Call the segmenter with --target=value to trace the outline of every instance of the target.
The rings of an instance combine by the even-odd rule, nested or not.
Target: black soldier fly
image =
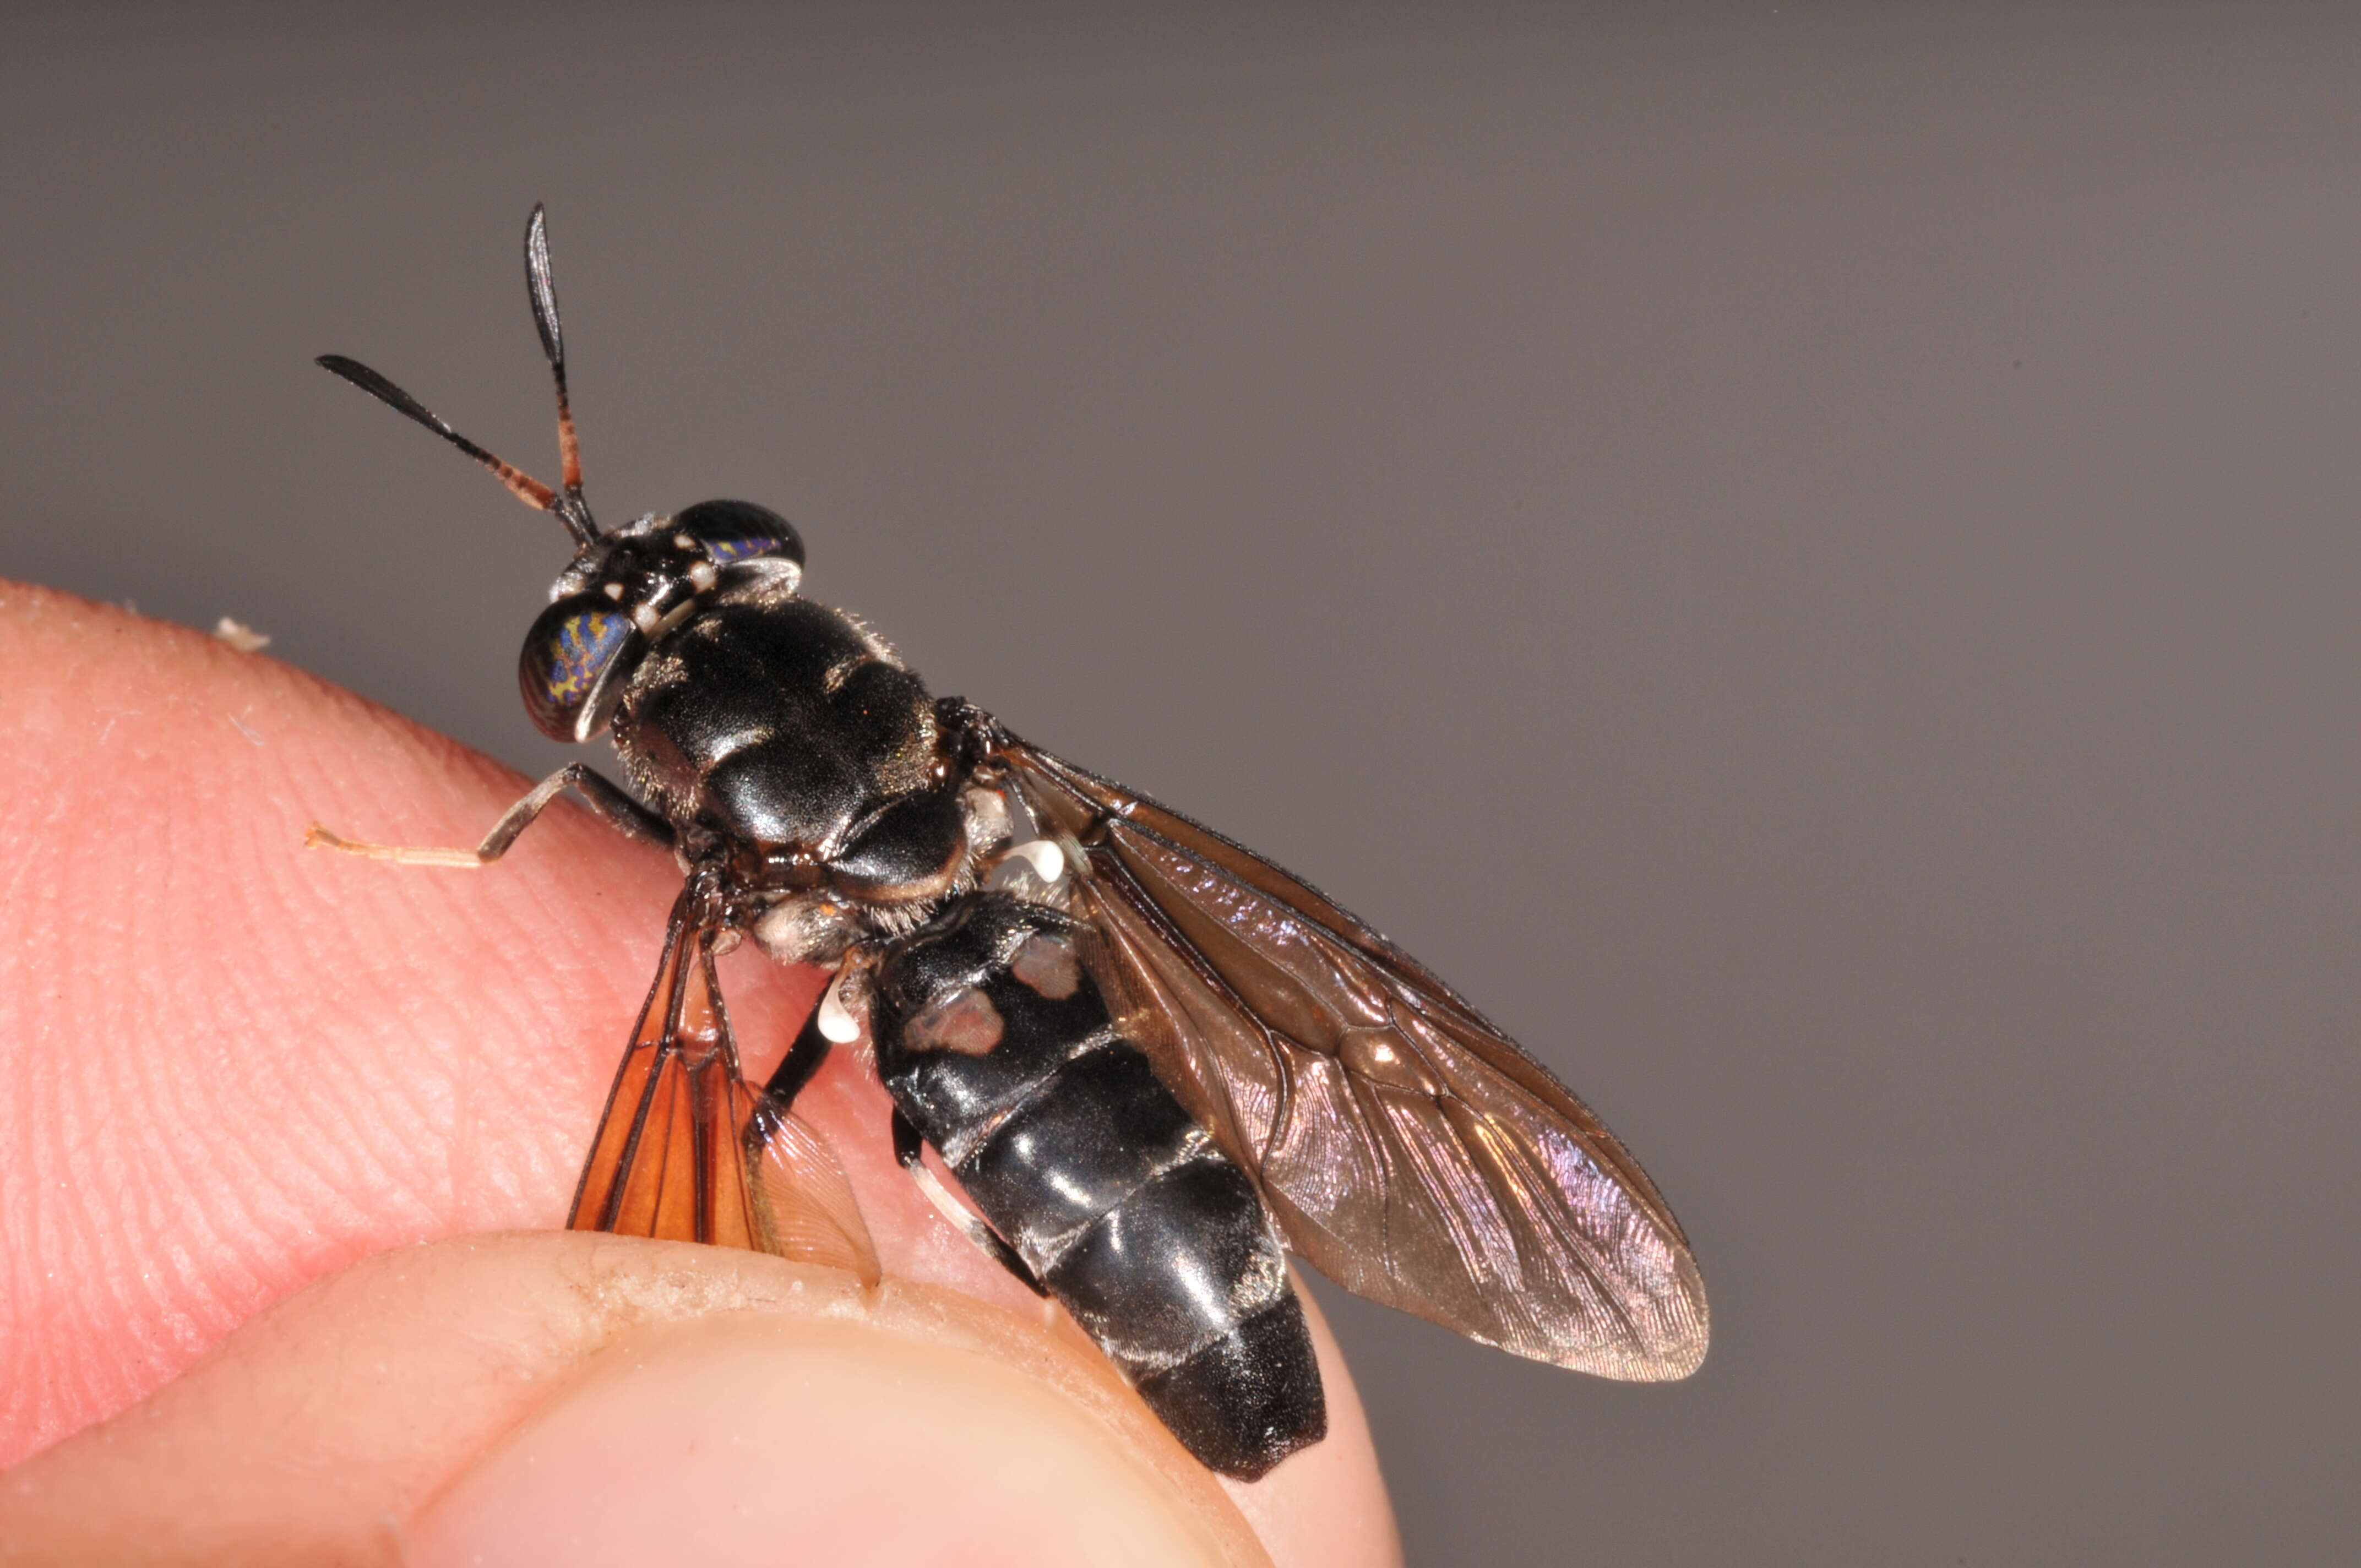
[[[552,799],[570,789],[614,828],[672,849],[686,873],[653,982],[592,1143],[569,1222],[573,1227],[721,1244],[877,1271],[858,1207],[826,1144],[794,1114],[795,1098],[832,1046],[858,1039],[865,1014],[899,1159],[950,1220],[1028,1286],[1061,1302],[1184,1446],[1212,1469],[1250,1480],[1325,1433],[1324,1395],[1284,1251],[1296,1251],[1345,1288],[1518,1354],[1625,1380],[1677,1379],[1698,1365],[1708,1343],[1707,1300],[1683,1232],[1647,1175],[1584,1104],[1428,970],[1309,885],[1180,814],[1027,743],[965,700],[936,697],[862,621],[801,596],[804,546],[787,521],[751,502],[708,501],[602,532],[585,500],[542,209],[533,209],[524,245],[531,305],[555,384],[563,473],[554,489],[499,460],[373,370],[335,355],[319,363],[454,444],[567,530],[576,552],[523,644],[520,684],[533,722],[561,741],[610,738],[632,790],[575,762],[512,806],[474,852],[356,845],[315,828],[316,842],[389,859],[475,865],[496,861]],[[717,946],[744,935],[777,959],[836,971],[777,1071],[758,1092],[742,1080],[713,969]],[[973,1207],[950,1194],[924,1161],[930,1145]]]

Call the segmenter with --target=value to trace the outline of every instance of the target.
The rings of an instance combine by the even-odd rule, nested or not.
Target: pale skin
[[[529,781],[269,657],[43,589],[0,586],[0,1563],[1259,1563],[1326,1568],[1400,1561],[1363,1412],[1332,1339],[1317,1321],[1332,1434],[1251,1488],[1216,1481],[1187,1461],[1074,1330],[973,1252],[892,1161],[885,1100],[856,1051],[839,1050],[799,1104],[848,1167],[889,1279],[873,1292],[844,1275],[743,1253],[560,1232],[579,1162],[655,960],[678,870],[567,805],[551,809],[498,865],[476,871],[382,864],[302,846],[314,820],[374,841],[472,846]],[[723,982],[752,1077],[766,1073],[818,992],[818,972],[780,969],[746,949],[724,960]]]

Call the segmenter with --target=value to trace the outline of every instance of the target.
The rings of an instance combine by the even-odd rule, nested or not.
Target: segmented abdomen
[[[1250,1180],[1210,1139],[1111,1022],[1104,1000],[1081,961],[1073,923],[1056,911],[994,894],[977,894],[895,945],[880,970],[873,1025],[881,1076],[900,1109],[939,1151],[982,1212],[1113,1360],[1177,1438],[1210,1468],[1251,1479],[1325,1433],[1324,1400],[1306,1323],[1276,1234]]]

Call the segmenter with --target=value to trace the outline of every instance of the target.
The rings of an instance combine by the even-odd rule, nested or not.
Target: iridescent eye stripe
[[[710,555],[717,563],[725,565],[760,555],[776,553],[779,548],[779,541],[768,537],[753,536],[731,539],[708,538],[704,542]]]
[[[630,618],[613,610],[588,609],[569,617],[558,629],[545,678],[549,697],[557,707],[569,707],[588,699],[604,668],[631,631]]]

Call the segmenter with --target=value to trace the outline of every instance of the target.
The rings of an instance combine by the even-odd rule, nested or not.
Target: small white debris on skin
[[[212,632],[214,637],[239,652],[255,652],[269,645],[272,638],[228,616],[222,616]]]

